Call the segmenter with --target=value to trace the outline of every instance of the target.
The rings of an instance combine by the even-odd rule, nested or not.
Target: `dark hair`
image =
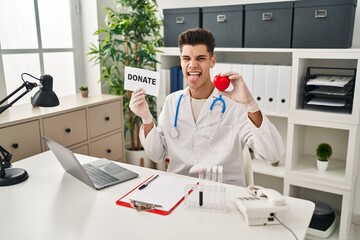
[[[213,54],[215,46],[215,39],[213,35],[210,31],[200,28],[193,28],[187,30],[179,35],[178,41],[178,45],[181,52],[184,45],[193,45],[191,46],[202,44],[206,45],[209,53]]]

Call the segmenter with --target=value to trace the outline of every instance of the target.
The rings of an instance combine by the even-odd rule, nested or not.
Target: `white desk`
[[[180,204],[169,216],[164,216],[146,212],[138,212],[132,209],[116,205],[115,201],[155,172],[155,170],[129,165],[124,166],[140,174],[139,178],[102,190],[96,191],[64,172],[61,166],[51,152],[45,152],[15,163],[14,167],[24,168],[29,174],[29,179],[22,183],[6,187],[0,187],[0,239],[7,240],[33,239],[40,240],[92,240],[145,239],[149,240],[156,239],[205,239],[209,240],[238,239],[268,239],[285,240],[294,239],[290,232],[280,225],[248,227],[243,216],[231,202],[231,198],[246,190],[235,186],[227,185],[227,213],[212,213],[186,209]],[[292,198],[285,198],[290,209],[283,222],[294,231],[299,238],[303,240],[314,209],[314,204],[308,201]],[[84,155],[78,155],[80,161],[86,162],[95,159]]]

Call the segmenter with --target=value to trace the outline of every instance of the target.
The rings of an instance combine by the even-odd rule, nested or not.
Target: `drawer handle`
[[[110,117],[106,116],[108,117],[105,117],[105,120],[108,121],[110,120]]]
[[[265,21],[271,21],[272,19],[272,13],[263,13],[262,16],[262,20]]]
[[[272,102],[273,100],[274,99],[270,97],[269,100],[269,102]]]
[[[217,15],[217,22],[224,23],[222,22],[226,22],[226,15]]]
[[[12,146],[13,148],[17,149],[19,146],[19,144],[17,143],[13,143]]]
[[[287,101],[285,99],[281,99],[281,103],[285,103]]]
[[[107,153],[111,153],[113,151],[111,149],[107,149],[106,151]]]
[[[327,16],[327,10],[315,10],[315,18],[326,18]]]
[[[71,132],[71,128],[67,128],[66,127],[65,132],[70,133]]]
[[[257,97],[257,100],[260,101],[261,99],[261,97]]]
[[[185,18],[183,17],[176,17],[176,24],[183,24],[185,22]]]

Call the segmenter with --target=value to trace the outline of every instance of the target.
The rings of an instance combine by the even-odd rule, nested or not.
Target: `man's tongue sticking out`
[[[198,72],[189,72],[188,75],[188,80],[193,83],[197,83],[196,82],[199,78],[200,77],[200,73]]]

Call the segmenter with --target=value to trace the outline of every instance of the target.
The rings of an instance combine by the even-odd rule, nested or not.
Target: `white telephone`
[[[286,213],[289,209],[285,202],[285,198],[280,193],[275,190],[252,185],[248,187],[248,193],[244,195],[234,199],[234,202],[237,207],[243,214],[245,217],[247,225],[267,225],[280,224],[279,220],[282,221]]]

